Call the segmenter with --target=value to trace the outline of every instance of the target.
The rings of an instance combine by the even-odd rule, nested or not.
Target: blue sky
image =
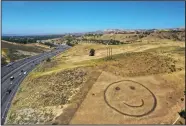
[[[100,2],[96,1],[87,2],[79,1],[75,2],[75,1],[66,2],[64,1],[54,2],[50,1],[30,2],[24,2],[2,1],[2,30],[3,34],[56,34],[72,32],[84,32],[91,31],[108,29],[112,28],[125,29],[134,29],[157,28],[162,28],[185,27],[185,11],[184,2],[161,2],[159,1],[147,2],[127,1],[129,2],[121,1],[104,1]]]

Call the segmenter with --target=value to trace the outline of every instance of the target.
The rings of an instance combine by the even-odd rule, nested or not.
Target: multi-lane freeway
[[[5,121],[7,114],[8,111],[11,104],[11,102],[20,84],[24,79],[30,71],[32,71],[34,67],[40,63],[48,58],[50,58],[57,55],[65,50],[70,48],[69,46],[65,45],[60,45],[55,49],[51,51],[47,52],[45,52],[41,54],[27,58],[23,59],[13,63],[11,66],[3,66],[1,69],[1,124],[3,125]],[[9,79],[12,77],[14,77],[14,79]]]

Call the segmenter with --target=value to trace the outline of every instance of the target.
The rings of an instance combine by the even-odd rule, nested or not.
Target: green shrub
[[[66,44],[69,46],[74,46],[74,44],[68,41]]]
[[[185,119],[186,119],[186,114],[185,110],[181,110],[181,112],[178,112],[180,116],[181,117]]]
[[[1,57],[1,65],[3,66],[7,64],[6,59],[5,57]]]
[[[91,49],[89,53],[89,56],[94,56],[95,54],[95,50],[93,49]]]
[[[49,62],[52,60],[49,58],[47,58],[46,61]]]

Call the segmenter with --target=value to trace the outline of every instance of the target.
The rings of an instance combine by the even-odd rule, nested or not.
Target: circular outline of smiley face
[[[108,85],[110,86],[106,86],[108,87],[104,90],[104,99],[107,105],[111,108],[123,115],[131,116],[136,117],[141,117],[149,114],[155,110],[157,104],[157,100],[155,96],[148,88],[141,84],[137,82],[130,80],[122,80],[120,81],[114,82],[110,84]],[[113,85],[117,83],[122,82],[123,81],[127,81],[132,82],[138,84],[147,90],[152,96],[154,100],[153,99],[154,103],[151,109],[147,112],[143,114],[137,115],[128,114],[120,111],[114,107],[111,106],[108,102],[106,97],[106,93],[109,87]],[[144,104],[144,102],[142,99],[142,104]],[[134,106],[129,106],[132,107]]]

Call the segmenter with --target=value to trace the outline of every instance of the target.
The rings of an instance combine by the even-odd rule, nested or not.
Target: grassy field
[[[8,50],[6,51],[1,52],[4,53],[1,55],[5,56],[5,57],[7,61],[7,63],[11,61],[19,60],[20,59],[31,56],[36,55],[43,52],[44,51],[48,51],[51,49],[47,46],[43,45],[34,43],[35,44],[19,44],[10,42],[2,41],[1,42],[1,46],[2,50]]]
[[[12,103],[6,122],[6,124],[86,124],[156,124],[171,124],[178,116],[177,112],[184,107],[184,102],[179,99],[185,96],[183,94],[184,89],[185,69],[185,47],[184,43],[163,40],[153,43],[145,42],[120,45],[111,45],[107,46],[98,44],[78,44],[62,54],[56,57],[52,58],[50,62],[43,62],[28,75],[21,85]],[[106,105],[104,101],[104,91],[109,84],[120,80],[132,80],[141,83],[150,89],[156,97],[157,101],[156,109],[146,117],[132,117],[120,114]],[[146,107],[140,109],[132,113],[142,113],[151,108],[152,104],[152,101],[148,101],[147,94],[143,96]],[[133,95],[138,95],[139,91],[135,93],[121,94],[117,96],[119,97],[128,95],[124,100],[134,104],[136,99],[128,99],[128,97],[133,97]],[[111,47],[113,52],[113,58],[111,61],[106,59],[108,47]],[[89,51],[93,47],[96,51],[95,56],[89,57]],[[119,104],[116,98],[114,103],[110,103],[116,107],[121,104]],[[126,92],[131,91],[128,88],[121,86]],[[132,110],[128,109],[127,113],[131,113]],[[136,86],[136,90],[142,88],[140,87]],[[121,108],[120,112],[127,108]],[[136,84],[127,84],[130,86]],[[148,120],[147,117],[151,117]]]

